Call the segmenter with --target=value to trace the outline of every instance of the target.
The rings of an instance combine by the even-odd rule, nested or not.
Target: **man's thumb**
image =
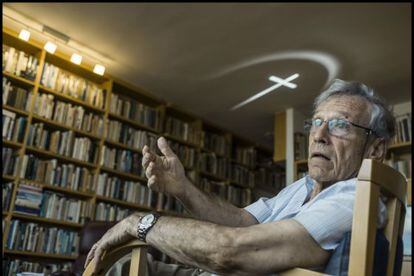
[[[163,155],[165,155],[167,157],[176,157],[175,153],[172,151],[167,142],[165,138],[164,137],[160,137],[157,141],[158,146]]]

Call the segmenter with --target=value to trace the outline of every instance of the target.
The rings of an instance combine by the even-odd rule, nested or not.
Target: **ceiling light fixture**
[[[57,48],[57,45],[49,41],[45,44],[44,48],[46,51],[52,54],[54,54]]]
[[[261,97],[282,86],[285,86],[289,88],[293,89],[297,87],[297,85],[289,82],[300,76],[297,73],[285,79],[277,78],[279,77],[273,76],[269,77],[269,80],[278,83],[256,94],[242,102],[236,105],[231,108],[232,111],[237,109]]]
[[[49,41],[53,41],[56,48],[59,47],[59,51],[70,56],[74,52],[81,56],[82,56],[81,61],[90,65],[97,64],[113,64],[114,62],[111,58],[96,51],[81,43],[74,40],[70,37],[50,27],[40,23],[17,12],[7,6],[3,6],[3,25],[15,32],[18,27],[18,30],[23,29],[30,31],[33,38],[42,43]],[[52,46],[49,50],[53,50]],[[49,52],[55,52],[53,51],[49,51],[45,48]],[[105,70],[105,66],[103,70],[103,73]],[[101,73],[102,69],[99,69]]]
[[[93,70],[93,72],[99,75],[103,76],[105,71],[105,67],[103,65],[97,64],[96,64]]]
[[[22,29],[19,34],[19,38],[25,41],[28,41],[30,37],[30,32],[28,30],[24,29]]]
[[[73,53],[71,57],[71,62],[73,62],[75,64],[80,65],[82,60],[82,56],[76,53]]]

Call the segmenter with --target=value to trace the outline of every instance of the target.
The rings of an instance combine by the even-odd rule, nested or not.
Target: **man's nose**
[[[321,126],[317,128],[316,129],[313,133],[313,138],[314,142],[324,143],[328,143],[329,139],[329,131],[328,124],[327,122],[323,122]]]

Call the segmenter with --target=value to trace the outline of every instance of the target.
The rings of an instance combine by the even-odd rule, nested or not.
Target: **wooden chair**
[[[365,159],[362,164],[358,176],[354,209],[349,265],[348,272],[352,276],[372,275],[374,260],[374,249],[376,237],[377,211],[380,194],[384,195],[387,199],[387,203],[388,221],[385,230],[385,235],[389,243],[389,249],[387,269],[387,276],[391,276],[393,273],[396,250],[397,239],[398,235],[402,235],[405,216],[405,202],[407,181],[404,176],[394,169],[386,165],[371,159]],[[134,241],[127,244],[120,246],[105,254],[99,264],[98,271],[98,275],[104,275],[112,265],[122,256],[132,251],[132,255],[130,267],[130,276],[134,275],[145,276],[147,272],[146,253],[145,243]],[[325,274],[316,272],[300,268],[295,268],[277,274],[287,276],[308,276],[327,275]],[[91,276],[92,262],[86,269],[83,276]]]
[[[407,182],[404,176],[394,169],[382,163],[369,159],[365,159],[359,171],[356,189],[356,196],[354,206],[354,213],[352,227],[352,232],[348,272],[350,276],[372,275],[374,262],[374,249],[376,238],[377,212],[380,193],[387,198],[387,204],[388,221],[384,232],[389,243],[387,269],[387,276],[393,275],[397,243],[397,237],[402,235],[405,217],[405,202]],[[300,268],[295,268],[278,274],[286,276],[300,276],[327,275],[325,274],[316,272]]]

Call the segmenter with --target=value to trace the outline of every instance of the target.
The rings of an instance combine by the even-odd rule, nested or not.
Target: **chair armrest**
[[[138,240],[134,240],[120,245],[108,251],[104,252],[102,257],[98,264],[97,271],[96,275],[104,275],[111,267],[115,263],[122,257],[128,253],[132,252],[131,263],[130,271],[136,271],[135,275],[146,275],[146,250],[147,244]],[[94,261],[91,261],[86,268],[82,276],[92,276],[93,274]]]

